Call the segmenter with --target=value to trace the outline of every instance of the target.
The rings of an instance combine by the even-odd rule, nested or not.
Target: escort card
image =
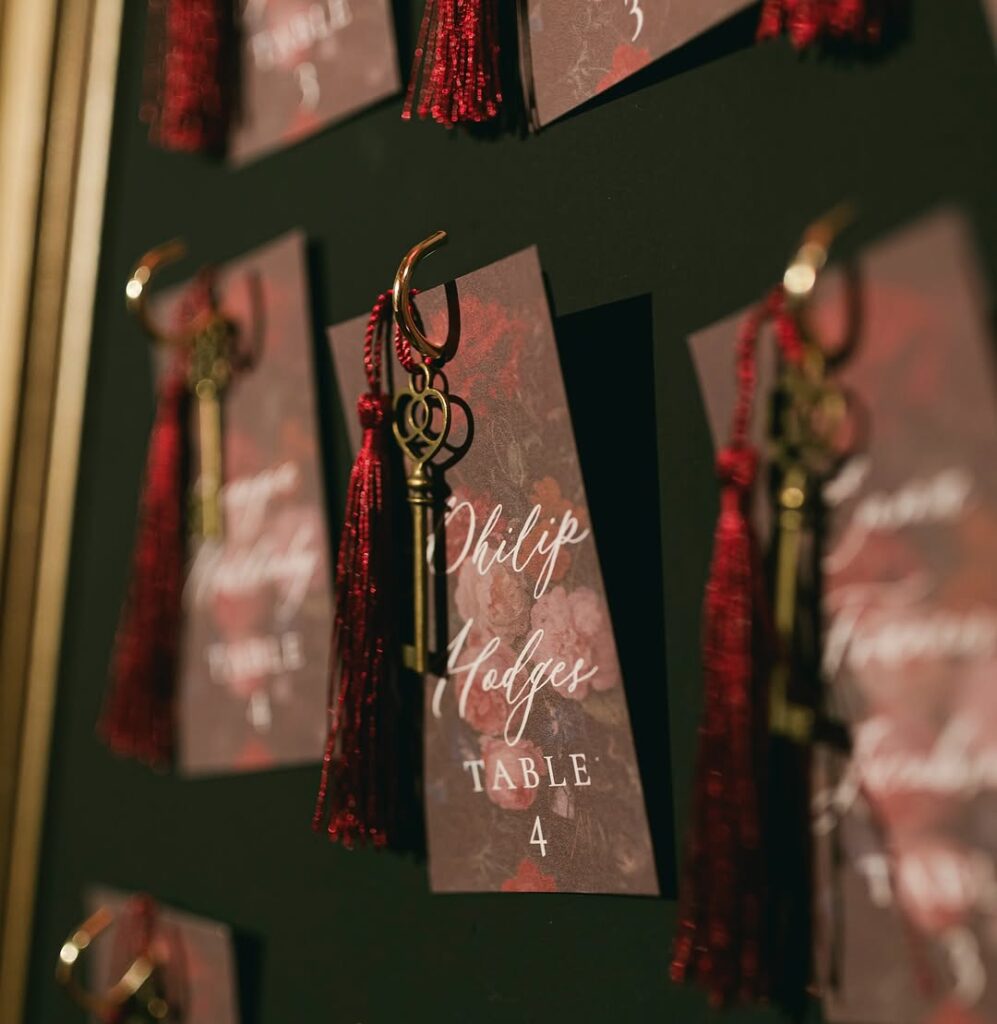
[[[329,125],[400,91],[400,84],[393,19],[389,0],[240,0],[241,89],[237,113],[229,140],[229,154],[236,163],[244,163],[273,150],[300,141]]]
[[[749,0],[559,0],[528,0],[528,23],[523,34],[524,73],[529,81],[538,125],[545,125],[609,88],[751,4]]]
[[[228,926],[164,906],[157,906],[150,946],[169,955],[170,991],[178,990],[184,994],[183,1024],[239,1024],[240,1019],[236,983],[236,965],[231,931]],[[130,895],[113,889],[95,888],[87,897],[88,912],[92,914],[103,908],[114,914],[114,920],[94,943],[90,956],[91,972],[86,984],[95,992],[105,992],[119,980],[130,965],[134,953],[123,948],[128,942],[119,932]]]
[[[237,345],[251,365],[236,370],[222,397],[224,534],[221,541],[192,538],[185,590],[179,674],[179,770],[188,773],[238,772],[320,761],[324,749],[331,608],[324,501],[318,450],[312,339],[309,321],[303,236],[294,232],[219,269],[218,301],[223,315],[237,325]],[[176,289],[157,303],[156,318],[162,325],[174,320],[183,289]],[[196,452],[198,436],[196,410],[192,411],[191,440]]]
[[[444,545],[448,615],[447,676],[425,680],[425,797],[433,891],[578,892],[657,894],[658,886],[622,679],[537,252],[531,248],[457,281],[462,329],[459,351],[447,368],[451,393],[464,401],[470,415],[457,408],[455,435],[472,436],[466,454],[446,471],[446,513],[426,557],[437,565],[436,544]],[[359,426],[352,411],[365,383],[361,365],[365,316],[330,330],[333,358],[354,447],[359,443]],[[419,296],[418,304],[432,338],[446,337],[447,319],[442,287]]]
[[[854,747],[851,758],[820,750],[814,799],[819,852],[817,905],[822,931],[821,979],[828,1020],[861,1024],[980,1024],[997,1019],[997,877],[994,858],[997,795],[997,431],[991,337],[968,232],[958,215],[940,212],[870,248],[860,262],[861,325],[854,353],[843,365],[839,379],[853,395],[865,426],[864,443],[823,492],[831,520],[824,561],[824,666],[832,713],[849,723]],[[692,337],[691,342],[714,440],[725,438],[733,402],[734,352],[738,315]],[[829,281],[817,307],[822,337],[841,337],[842,288]],[[771,384],[771,364],[765,364],[759,395]]]

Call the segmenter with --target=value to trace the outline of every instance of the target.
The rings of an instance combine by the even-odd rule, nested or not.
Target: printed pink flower
[[[483,576],[475,564],[468,560],[463,563],[459,571],[455,596],[456,608],[465,621],[473,619],[475,631],[511,642],[525,631],[529,623],[531,596],[526,589],[520,576],[503,564],[494,563]]]
[[[529,858],[523,858],[519,864],[516,874],[501,883],[500,890],[506,892],[558,892],[556,878],[552,875],[546,874]]]
[[[493,654],[483,662],[467,693],[463,719],[479,732],[494,736],[502,735],[512,709],[502,689],[484,689],[484,678],[492,670],[496,671],[498,681],[504,672],[516,662],[516,654],[507,644],[500,644]],[[486,641],[483,639],[468,646],[466,661],[471,661],[479,654]],[[462,679],[454,684],[453,694],[459,703],[467,682]]]
[[[979,871],[970,852],[952,843],[933,839],[928,839],[900,854],[897,866],[897,884],[899,901],[913,923],[926,934],[938,934],[961,923],[974,906],[980,891]]]
[[[484,763],[484,785],[489,799],[503,809],[519,811],[529,808],[535,801],[539,785],[533,785],[532,776],[528,776],[531,760],[533,770],[540,774],[545,766],[542,753],[536,745],[527,740],[522,740],[514,747],[508,746],[503,739],[484,737],[480,740]],[[520,759],[529,759],[525,766]]]
[[[568,685],[554,687],[555,692],[568,699],[584,700],[592,689],[603,691],[615,687],[621,680],[614,647],[612,631],[604,601],[589,587],[580,587],[570,592],[558,585],[538,600],[531,611],[531,625],[534,630],[543,629],[543,636],[533,657],[537,661],[551,659],[553,663],[564,662],[570,671],[577,661],[581,661],[580,672],[584,674],[597,666],[598,670],[590,679],[582,680],[570,692]]]
[[[466,560],[471,558],[475,542],[496,504],[490,494],[474,494],[462,488],[455,488],[447,503],[448,515],[445,531],[446,561],[448,568],[454,566],[460,558]],[[503,515],[496,521],[492,536],[504,537],[508,524],[507,518]]]
[[[647,48],[634,46],[630,44],[622,43],[615,48],[613,55],[613,62],[610,69],[596,85],[596,94],[605,91],[640,70],[651,61],[651,53]]]

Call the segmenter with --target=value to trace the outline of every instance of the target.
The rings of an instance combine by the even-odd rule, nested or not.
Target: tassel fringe
[[[333,668],[329,714],[329,732],[313,822],[315,830],[325,827],[330,838],[350,847],[357,843],[387,844],[394,789],[390,738],[385,732],[391,717],[385,713],[391,659],[392,614],[389,590],[393,570],[390,486],[391,430],[391,398],[380,390],[381,353],[390,323],[389,294],[380,296],[366,333],[365,362],[371,389],[357,404],[364,437],[349,479],[346,509],[337,560]]]
[[[156,768],[167,768],[173,760],[175,721],[175,681],[186,551],[184,516],[189,391],[184,373],[174,371],[163,381],[150,442],[129,591],[116,638],[111,686],[97,731],[115,754],[136,758]]]
[[[874,46],[880,43],[891,22],[905,4],[905,0],[765,0],[757,33],[759,41],[772,38],[786,32],[797,49],[805,49],[822,40],[837,40],[860,46]]]
[[[438,123],[451,127],[459,123],[476,123],[488,121],[497,116],[502,105],[502,92],[499,64],[499,45],[498,0],[427,0],[414,57],[412,71],[402,116],[408,121],[414,111],[421,120],[431,116]]]

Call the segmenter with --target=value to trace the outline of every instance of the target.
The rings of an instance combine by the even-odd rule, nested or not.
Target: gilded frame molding
[[[75,494],[115,97],[123,0],[0,0],[0,257],[0,608],[0,904],[0,1021],[20,1022],[24,1010]]]

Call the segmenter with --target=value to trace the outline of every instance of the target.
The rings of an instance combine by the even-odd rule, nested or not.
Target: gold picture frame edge
[[[0,56],[20,52],[17,75],[5,76],[0,119],[0,155],[25,132],[25,120],[43,115],[43,141],[34,170],[38,175],[33,206],[18,213],[32,218],[33,230],[1,264],[0,287],[18,282],[24,316],[0,322],[0,342],[21,366],[11,417],[0,428],[0,450],[7,453],[0,477],[0,523],[4,522],[0,591],[5,610],[0,630],[0,709],[15,713],[16,742],[0,759],[0,764],[0,917],[0,1021],[21,1022],[25,1004],[72,527],[117,78],[123,0],[0,0]],[[5,205],[23,201],[25,190],[0,186],[0,219],[13,212]],[[22,36],[26,31],[32,44],[26,53]]]

